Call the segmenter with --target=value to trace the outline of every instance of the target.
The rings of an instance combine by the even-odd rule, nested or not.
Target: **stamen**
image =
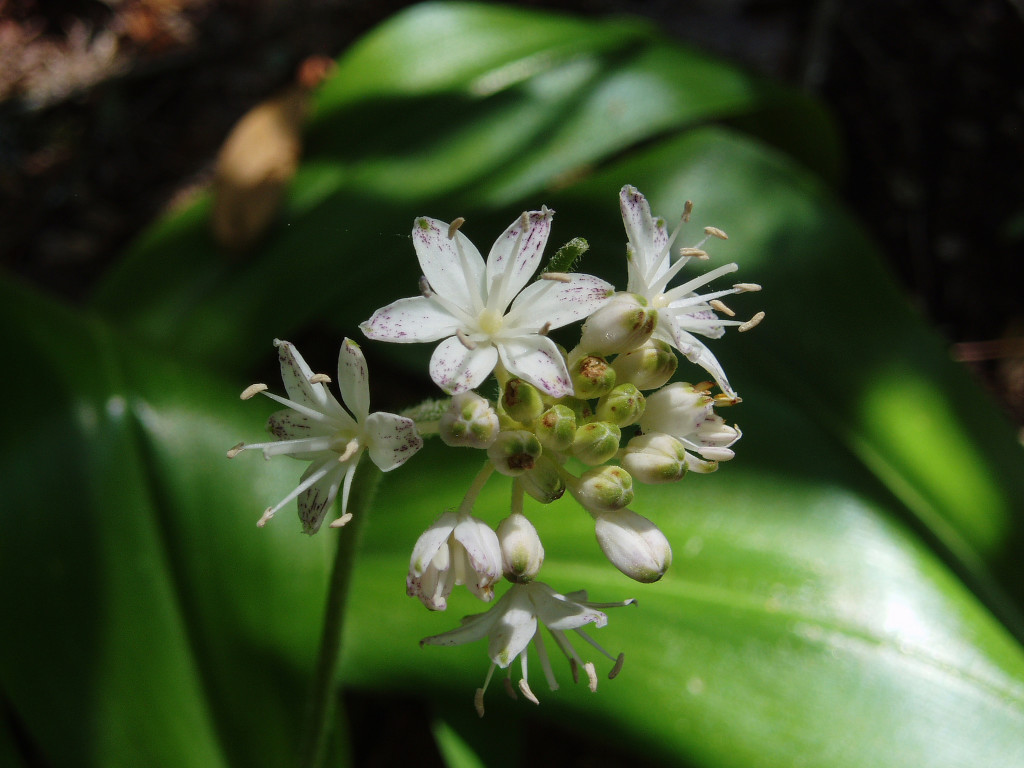
[[[345,513],[340,517],[330,523],[328,527],[335,528],[340,528],[347,524],[353,517],[352,513]]]
[[[425,298],[429,298],[435,294],[428,280],[424,274],[419,279],[419,290],[421,295]]]
[[[461,328],[456,330],[456,336],[462,345],[469,350],[474,350],[477,346],[475,342],[471,341]]]
[[[761,285],[752,283],[738,283],[733,286],[737,291],[742,292],[754,292],[762,290]]]
[[[714,406],[716,407],[729,406],[737,404],[743,400],[737,396],[736,397],[730,396],[724,393],[719,393],[714,396]]]
[[[701,260],[706,260],[710,258],[708,253],[700,248],[685,247],[680,249],[680,257],[695,258]]]
[[[573,679],[574,684],[578,684],[579,680],[579,672],[578,665],[575,659],[569,658],[571,674]]]
[[[568,283],[572,282],[572,278],[568,273],[560,272],[544,272],[539,275],[540,279],[550,280],[564,283]]]
[[[309,379],[310,384],[328,384],[332,382],[332,379],[326,374],[319,373],[321,374],[313,374]]]
[[[682,223],[688,223],[693,209],[693,204],[691,200],[687,200],[684,205],[684,209],[682,217]]]
[[[240,442],[232,448],[227,451],[227,458],[232,459],[236,457],[245,447],[245,442]]]
[[[713,388],[714,384],[712,381],[703,381],[693,386],[693,392],[708,392]]]
[[[338,463],[344,463],[347,461],[359,450],[360,446],[358,439],[352,439],[347,444],[344,452],[338,458]]]
[[[610,679],[614,679],[618,675],[622,668],[624,661],[624,653],[620,653],[611,671],[609,672],[608,677]]]
[[[475,690],[474,699],[474,706],[479,718],[483,718],[485,713],[483,701],[484,699],[484,688],[479,688]]]
[[[588,685],[589,689],[592,693],[596,693],[597,689],[597,678],[595,666],[592,662],[585,662],[584,668],[588,678]]]
[[[268,507],[263,514],[256,524],[260,528],[264,527],[267,522],[273,517],[276,511],[273,507]]]
[[[257,383],[249,386],[240,394],[240,399],[247,400],[260,393],[268,389],[268,385],[261,383]]]
[[[448,230],[448,238],[453,240],[456,233],[465,221],[464,217],[458,217],[450,223]]]
[[[518,697],[516,693],[510,677],[506,676],[503,681],[506,692],[510,698],[514,700],[518,700]]]
[[[718,299],[713,299],[708,302],[712,308],[730,317],[734,317],[736,313]]]
[[[765,317],[765,312],[761,311],[756,314],[748,321],[740,325],[738,329],[739,332],[745,332],[757,326]]]
[[[539,631],[534,634],[533,643],[537,652],[547,682],[550,690],[555,691],[559,688],[552,669],[550,659],[547,653],[546,647],[540,632]]]
[[[548,334],[551,329],[551,322],[547,321],[538,332],[538,335],[545,336]]]
[[[532,691],[529,686],[527,680],[524,678],[519,680],[518,686],[525,698],[536,705],[539,705],[539,700]]]
[[[725,232],[718,228],[709,226],[704,228],[705,234],[714,237],[724,240],[728,240],[728,236]]]

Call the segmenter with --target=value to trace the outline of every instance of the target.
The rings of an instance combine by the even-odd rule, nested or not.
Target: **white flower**
[[[685,449],[695,452],[708,462],[726,461],[735,457],[731,446],[743,436],[738,428],[728,426],[722,417],[713,412],[715,401],[703,388],[677,381],[647,397],[645,410],[639,422],[645,438],[660,433],[671,436],[680,442]],[[689,468],[701,472],[713,471],[717,465],[703,466],[698,460],[687,458]],[[633,439],[627,447],[627,451],[640,449],[640,444],[633,445],[640,437]]]
[[[261,450],[266,458],[283,453],[310,463],[297,487],[276,505],[267,509],[258,522],[261,527],[280,509],[293,499],[298,498],[299,516],[305,533],[316,534],[340,487],[342,491],[342,514],[331,527],[343,526],[351,517],[346,510],[352,479],[361,454],[365,450],[375,465],[384,472],[397,468],[419,450],[423,443],[412,420],[389,413],[369,413],[369,388],[365,359],[357,343],[345,338],[339,355],[338,376],[342,400],[352,413],[346,412],[324,384],[331,380],[324,374],[314,374],[294,346],[286,341],[276,340],[282,376],[288,399],[268,392],[265,384],[253,384],[242,393],[242,400],[260,393],[288,407],[269,416],[267,427],[276,439],[269,442],[237,445],[228,452],[229,459],[246,450]]]
[[[495,242],[485,263],[477,249],[458,229],[461,220],[450,225],[423,216],[415,221],[412,235],[417,256],[426,281],[422,296],[401,299],[377,311],[360,327],[368,338],[394,342],[430,342],[441,340],[430,360],[430,376],[447,393],[454,394],[478,387],[494,369],[499,360],[507,370],[556,398],[573,393],[563,358],[555,344],[543,333],[589,316],[614,292],[610,284],[583,274],[555,275],[526,286],[539,264],[548,237],[553,212],[545,207],[540,211],[524,212]]]
[[[686,248],[673,264],[670,250],[677,233],[669,236],[663,219],[653,219],[647,199],[634,187],[627,185],[620,192],[620,206],[629,243],[627,247],[628,275],[627,291],[643,297],[658,314],[658,323],[653,337],[666,341],[681,352],[686,358],[704,368],[715,380],[724,393],[734,400],[739,400],[728,381],[721,365],[704,343],[695,337],[695,333],[711,338],[720,338],[728,325],[740,326],[741,331],[753,327],[764,316],[760,312],[751,321],[723,320],[714,312],[716,308],[726,314],[732,314],[720,301],[722,296],[761,289],[755,284],[738,283],[730,288],[701,295],[696,290],[723,275],[736,271],[739,265],[732,263],[719,267],[669,290],[668,285],[692,258],[706,258],[706,254],[698,248]],[[706,235],[724,237],[719,229],[706,228]]]
[[[539,631],[540,625],[546,626],[559,648],[569,659],[574,681],[578,681],[578,667],[582,665],[588,678],[590,690],[597,691],[597,677],[593,662],[584,663],[565,635],[567,630],[573,630],[603,654],[615,662],[608,678],[614,678],[622,667],[623,655],[613,657],[580,629],[587,624],[604,627],[608,617],[598,609],[623,606],[636,603],[632,599],[614,603],[588,603],[586,592],[580,591],[564,595],[557,593],[545,583],[533,581],[527,584],[514,584],[489,611],[463,618],[461,626],[455,630],[421,640],[421,645],[455,646],[488,637],[488,654],[492,661],[484,685],[476,691],[475,706],[480,717],[484,715],[483,696],[496,666],[507,669],[516,657],[520,657],[522,674],[518,687],[525,697],[535,704],[539,702],[528,685],[527,647],[532,639],[550,690],[558,689],[544,643]]]
[[[502,556],[498,536],[486,523],[466,513],[446,512],[423,533],[414,546],[407,578],[407,595],[418,597],[430,610],[446,610],[446,600],[455,585],[465,584],[480,600],[489,601],[493,598],[493,585],[502,575]]]

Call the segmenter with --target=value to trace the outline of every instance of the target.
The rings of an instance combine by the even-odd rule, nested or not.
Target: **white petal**
[[[451,646],[463,644],[481,639],[486,636],[497,621],[504,609],[505,599],[509,592],[489,610],[484,613],[463,617],[461,626],[448,632],[422,639],[420,645],[432,645]]]
[[[634,250],[634,259],[638,268],[638,272],[648,282],[654,280],[650,273],[655,261],[663,251],[668,241],[668,234],[663,222],[656,221],[652,216],[648,201],[634,186],[626,185],[620,192],[620,207],[627,236]],[[631,286],[630,291],[638,290]],[[659,273],[665,271],[659,268]]]
[[[534,606],[524,585],[515,584],[503,597],[499,604],[506,603],[503,610],[489,633],[488,654],[493,662],[502,668],[507,668],[516,657],[524,651],[537,630],[537,619],[534,612]]]
[[[722,392],[732,398],[738,398],[737,394],[731,386],[721,365],[706,345],[691,334],[681,329],[675,317],[666,313],[662,313],[655,337],[661,338],[673,346],[690,361],[700,366],[712,376]]]
[[[425,571],[437,552],[448,539],[458,521],[458,516],[453,512],[448,512],[441,515],[419,538],[414,546],[410,562],[410,571],[418,577]]]
[[[345,468],[342,464],[335,469],[327,472],[325,476],[315,483],[298,497],[298,509],[304,532],[311,535],[318,531],[330,507],[337,495],[340,485],[345,474]],[[312,463],[301,478],[304,479],[321,468],[328,462],[336,462],[336,455],[332,455],[326,462]]]
[[[364,431],[370,458],[380,470],[386,472],[396,468],[405,462],[422,447],[423,441],[416,430],[415,423],[409,418],[382,412],[375,412],[365,420]]]
[[[526,212],[528,219],[526,229],[522,228],[522,217],[513,222],[495,242],[488,256],[486,267],[486,283],[488,294],[498,293],[488,296],[488,306],[496,311],[503,313],[517,293],[525,286],[538,268],[550,231],[553,210]]]
[[[587,317],[603,305],[614,293],[614,288],[611,284],[590,275],[572,273],[568,283],[549,280],[538,280],[524,289],[515,299],[505,320],[506,327],[521,327],[535,332],[547,324],[554,329]]]
[[[428,342],[451,336],[463,323],[433,299],[418,296],[398,300],[376,311],[370,319],[361,324],[360,328],[369,339],[401,343]]]
[[[339,388],[344,403],[352,413],[358,423],[363,424],[366,420],[369,410],[369,393],[368,374],[365,358],[358,344],[348,338],[344,338],[339,352],[338,369]]]
[[[448,238],[449,225],[436,219],[421,217],[414,222],[412,233],[413,244],[423,273],[433,290],[441,296],[475,315],[481,307],[481,299],[484,294],[484,261],[476,247],[460,232],[456,232],[454,238]]]
[[[550,630],[563,630],[576,629],[590,623],[603,628],[607,623],[607,616],[601,612],[557,593],[547,585],[539,582],[534,582],[529,585],[531,599],[535,607],[537,618]]]
[[[318,436],[332,435],[336,431],[333,425],[329,425],[289,408],[274,412],[267,420],[267,431],[279,440],[288,440],[305,439]]]
[[[465,515],[453,531],[454,537],[464,549],[469,560],[469,565],[476,578],[476,585],[491,585],[501,577],[501,551],[498,538],[494,530],[484,522],[469,515]]]
[[[455,336],[441,342],[432,355],[429,368],[432,380],[447,393],[455,394],[472,389],[480,385],[493,370],[498,360],[498,353],[494,346],[489,344],[478,344],[475,349],[470,350]]]
[[[314,374],[297,350],[289,341],[274,341],[277,347],[282,379],[289,398],[303,405],[309,406],[320,412],[333,412],[338,409],[333,397],[323,383],[310,384],[310,379]],[[335,408],[329,408],[332,401]]]
[[[510,373],[527,381],[553,397],[560,397],[571,394],[573,390],[564,359],[553,341],[545,336],[535,335],[528,335],[501,341],[498,345],[502,362]]]

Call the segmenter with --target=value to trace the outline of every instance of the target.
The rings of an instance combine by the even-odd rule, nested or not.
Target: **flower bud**
[[[497,534],[501,551],[503,575],[509,580],[515,583],[526,583],[534,579],[543,563],[544,550],[536,530],[530,521],[521,513],[513,513],[499,524]]]
[[[669,385],[648,396],[645,410],[639,422],[644,432],[661,432],[682,438],[695,433],[703,422],[713,414],[713,400],[705,391],[695,389],[691,384],[679,382]]]
[[[589,420],[594,416],[594,411],[589,401],[573,397],[564,397],[560,399],[559,404],[564,405],[572,410],[575,416],[576,423],[580,424]]]
[[[599,397],[610,391],[615,385],[616,375],[614,370],[608,362],[599,356],[587,355],[572,363],[570,367],[570,375],[575,397],[586,400]]]
[[[519,475],[519,480],[527,494],[540,502],[546,504],[561,498],[564,493],[566,485],[557,465],[552,459],[545,455],[541,455],[536,461],[533,468]]]
[[[688,455],[684,445],[678,439],[666,434],[654,432],[633,437],[627,445],[621,458],[622,465],[640,482],[648,484],[657,484],[675,482],[684,476],[688,468]]]
[[[616,386],[597,403],[596,414],[598,419],[615,424],[620,427],[628,426],[639,420],[645,410],[645,398],[636,386],[630,383],[625,383]]]
[[[656,389],[667,383],[675,372],[678,364],[678,358],[670,345],[661,340],[651,339],[638,348],[617,356],[612,364],[617,376],[617,381],[633,383],[639,390],[649,390]]]
[[[499,419],[489,401],[472,391],[467,391],[454,396],[446,413],[441,416],[439,424],[439,433],[442,440],[446,445],[457,447],[488,448],[499,433]]]
[[[519,378],[511,378],[505,385],[502,395],[502,404],[507,414],[514,420],[524,424],[528,424],[541,415],[545,408],[540,392],[536,387]]]
[[[605,355],[627,352],[640,346],[649,339],[656,327],[658,318],[657,310],[648,307],[645,299],[635,294],[619,292],[589,317],[582,327],[581,339],[578,349],[590,354]]]
[[[593,422],[579,427],[576,431],[576,436],[572,447],[573,453],[579,460],[588,465],[593,466],[602,464],[614,457],[618,450],[621,433],[618,427],[608,422]]]
[[[598,542],[605,555],[624,575],[643,583],[651,583],[659,580],[671,565],[672,554],[669,542],[659,529],[649,520],[627,509],[622,509],[601,514],[596,517],[595,531]]]
[[[577,502],[592,512],[602,512],[613,511],[624,508],[632,502],[634,495],[632,488],[633,481],[629,473],[624,469],[616,466],[604,466],[589,470],[582,475],[577,482],[572,485],[570,489]]]
[[[497,535],[486,523],[470,515],[450,512],[444,514],[420,536],[414,547],[407,579],[407,595],[418,597],[430,610],[446,610],[446,601],[454,585],[465,584],[476,596],[485,601],[493,599],[493,584],[501,577],[502,554]]]
[[[517,476],[533,468],[537,459],[542,453],[541,445],[533,433],[523,430],[501,431],[488,449],[488,456],[499,473],[509,476]]]
[[[555,452],[563,452],[571,446],[575,438],[577,420],[575,414],[571,408],[562,404],[557,404],[550,408],[541,415],[534,426],[534,432],[544,449]]]

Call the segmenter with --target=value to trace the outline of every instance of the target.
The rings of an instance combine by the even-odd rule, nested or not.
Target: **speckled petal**
[[[498,353],[494,346],[489,344],[480,344],[470,351],[457,337],[451,337],[441,342],[432,355],[429,368],[431,378],[441,389],[450,394],[455,394],[472,389],[480,385],[493,370],[498,360]]]
[[[359,326],[368,339],[400,343],[430,342],[453,335],[461,323],[447,310],[434,300],[419,296],[398,300],[374,312],[370,319]]]
[[[739,398],[736,392],[730,385],[723,368],[717,359],[705,344],[691,334],[681,329],[675,318],[666,313],[659,313],[660,321],[654,335],[666,341],[674,347],[690,361],[700,366],[712,376],[722,392],[732,398]]]
[[[343,341],[339,354],[338,369],[339,387],[343,401],[359,424],[363,424],[366,420],[369,410],[369,393],[368,374],[365,358],[358,344],[346,337]]]
[[[536,582],[529,585],[531,599],[537,616],[541,623],[551,630],[563,630],[576,629],[591,623],[598,627],[607,625],[607,616],[600,611],[572,600],[556,592],[544,583]]]
[[[313,408],[321,412],[333,412],[329,404],[333,403],[337,407],[336,402],[323,383],[310,384],[310,379],[314,374],[296,348],[290,342],[278,340],[274,342],[277,347],[282,379],[289,398],[296,402]]]
[[[337,465],[298,497],[298,512],[304,533],[312,535],[318,531],[331,505],[335,499],[345,473],[345,466]],[[336,455],[332,453],[323,461],[311,463],[302,476],[302,481],[329,463],[336,462]]]
[[[525,214],[528,218],[526,229],[522,228],[522,217],[513,222],[495,242],[488,256],[486,267],[486,281],[488,293],[488,306],[503,313],[517,293],[527,284],[538,268],[550,231],[553,212],[545,208],[543,211],[532,211]]]
[[[477,248],[460,232],[456,232],[453,239],[448,238],[449,224],[427,217],[420,217],[415,220],[412,232],[413,244],[423,273],[433,290],[446,299],[459,307],[469,310],[480,303],[484,289],[484,261]]]
[[[498,345],[502,362],[511,374],[524,379],[553,397],[560,397],[571,394],[573,390],[565,363],[557,347],[552,340],[545,336],[531,335],[503,341]]]
[[[538,280],[525,288],[513,302],[505,321],[506,327],[518,327],[536,332],[546,324],[555,329],[587,317],[603,305],[614,293],[614,286],[589,274],[570,274],[570,283],[547,280]]]
[[[364,431],[370,458],[380,470],[386,472],[396,468],[413,456],[423,446],[423,441],[417,432],[415,424],[411,419],[393,414],[378,412],[372,414],[365,420]]]

